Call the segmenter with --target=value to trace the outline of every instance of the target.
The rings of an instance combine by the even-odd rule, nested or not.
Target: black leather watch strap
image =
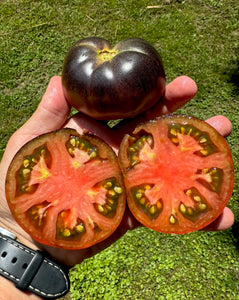
[[[33,250],[20,243],[13,238],[0,232],[0,274],[15,283],[16,287],[22,290],[28,290],[46,299],[55,299],[63,296],[69,291],[69,280],[67,274],[62,267],[46,257],[42,252]]]

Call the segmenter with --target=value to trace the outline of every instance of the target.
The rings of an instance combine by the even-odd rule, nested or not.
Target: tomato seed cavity
[[[153,185],[148,184],[144,184],[146,185],[143,185],[132,188],[131,192],[137,204],[143,212],[147,214],[151,219],[156,219],[162,210],[163,206],[162,201],[162,199],[154,199],[154,203],[152,204],[148,197],[150,191],[153,187]]]
[[[116,211],[119,195],[123,193],[123,189],[121,187],[117,186],[117,182],[116,182],[115,178],[111,178],[103,183],[102,186],[106,191],[106,195],[105,204],[94,203],[94,206],[97,211],[101,214],[108,217],[113,217]]]
[[[199,151],[196,146],[194,154],[201,156],[205,156],[205,157],[217,152],[218,150],[217,148],[211,140],[208,134],[209,133],[204,132],[193,126],[192,125],[173,123],[168,126],[168,136],[173,143],[178,146],[180,146],[182,150],[189,150],[184,148],[184,137],[182,136],[189,136],[193,137],[198,144],[201,149]]]
[[[32,193],[36,190],[37,186],[37,182],[34,184],[30,183],[30,179],[35,167],[37,170],[36,172],[39,180],[48,177],[49,175],[48,171],[47,170],[49,166],[50,168],[51,162],[51,156],[46,146],[47,145],[42,145],[34,150],[32,154],[25,157],[24,159],[21,167],[16,174],[17,187],[16,192],[16,196],[25,193]],[[39,165],[39,167],[35,166]]]
[[[143,136],[137,139],[135,143],[132,144],[128,150],[128,154],[130,161],[130,166],[132,167],[138,163],[140,162],[140,152],[142,155],[142,150],[145,148],[146,144],[151,148],[153,147],[153,140],[152,136],[148,135],[149,136],[144,135]]]
[[[79,239],[79,238],[85,231],[85,226],[83,222],[83,221],[78,218],[75,221],[74,215],[73,215],[71,210],[65,210],[58,214],[58,216],[56,226],[57,230],[56,237],[62,239]]]

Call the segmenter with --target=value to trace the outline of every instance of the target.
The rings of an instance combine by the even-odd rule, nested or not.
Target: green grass
[[[202,232],[189,234],[184,236],[163,235],[144,228],[140,228],[132,232],[128,232],[124,237],[114,245],[95,257],[86,261],[71,271],[72,288],[74,299],[177,299],[236,299],[238,292],[238,275],[239,262],[236,258],[238,255],[238,249],[236,244],[236,240],[226,233],[222,233],[218,239],[218,233],[206,233]]]
[[[1,68],[0,89],[0,158],[3,153],[7,142],[12,133],[30,117],[38,104],[51,76],[61,74],[61,67],[66,51],[74,42],[83,37],[95,35],[106,38],[113,44],[127,37],[141,37],[151,42],[162,55],[168,82],[177,76],[184,74],[192,77],[198,84],[198,95],[180,111],[204,119],[219,113],[227,116],[233,124],[233,132],[227,140],[233,153],[236,175],[235,188],[229,206],[235,214],[235,225],[229,231],[212,233],[198,232],[181,236],[165,235],[143,228],[129,232],[112,246],[96,256],[71,269],[72,299],[239,299],[239,253],[238,249],[239,223],[239,145],[239,75],[238,68],[239,6],[237,0],[222,0],[160,1],[132,0],[82,1],[53,0],[31,1],[0,1],[0,60]],[[146,8],[151,5],[159,6],[155,8]]]

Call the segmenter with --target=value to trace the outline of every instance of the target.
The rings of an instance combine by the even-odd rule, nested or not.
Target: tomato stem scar
[[[114,50],[113,48],[113,50],[107,49],[101,49],[103,50],[99,50],[97,54],[98,54],[99,58],[104,61],[106,61],[111,60],[114,56],[118,54],[118,51]]]

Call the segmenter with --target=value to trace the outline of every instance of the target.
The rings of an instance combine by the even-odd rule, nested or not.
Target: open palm
[[[111,129],[100,122],[78,113],[69,119],[70,107],[63,94],[61,82],[61,77],[55,76],[51,80],[44,96],[37,109],[30,119],[17,131],[13,135],[10,139],[0,165],[0,191],[1,197],[0,226],[7,228],[16,233],[21,242],[31,247],[43,249],[49,252],[51,256],[63,263],[69,265],[73,265],[94,254],[105,248],[125,233],[128,229],[132,229],[140,225],[127,209],[120,225],[113,235],[103,242],[87,249],[79,250],[71,250],[57,249],[47,246],[38,244],[32,240],[28,234],[23,231],[14,220],[9,210],[5,197],[5,178],[8,167],[14,155],[25,143],[38,135],[65,127],[70,127],[75,129],[81,134],[85,129],[95,134],[103,139],[117,152],[121,141],[124,134],[128,133],[140,122],[151,119],[157,116],[174,112],[195,96],[197,91],[197,87],[194,81],[188,77],[184,76],[179,77],[167,85],[163,98],[154,108],[138,117],[123,123],[115,129]],[[204,230],[221,230],[229,228],[233,223],[234,219],[233,214],[228,208],[225,208],[221,216]],[[226,136],[231,133],[231,124],[229,120],[222,116],[216,116],[207,120],[221,135]]]

